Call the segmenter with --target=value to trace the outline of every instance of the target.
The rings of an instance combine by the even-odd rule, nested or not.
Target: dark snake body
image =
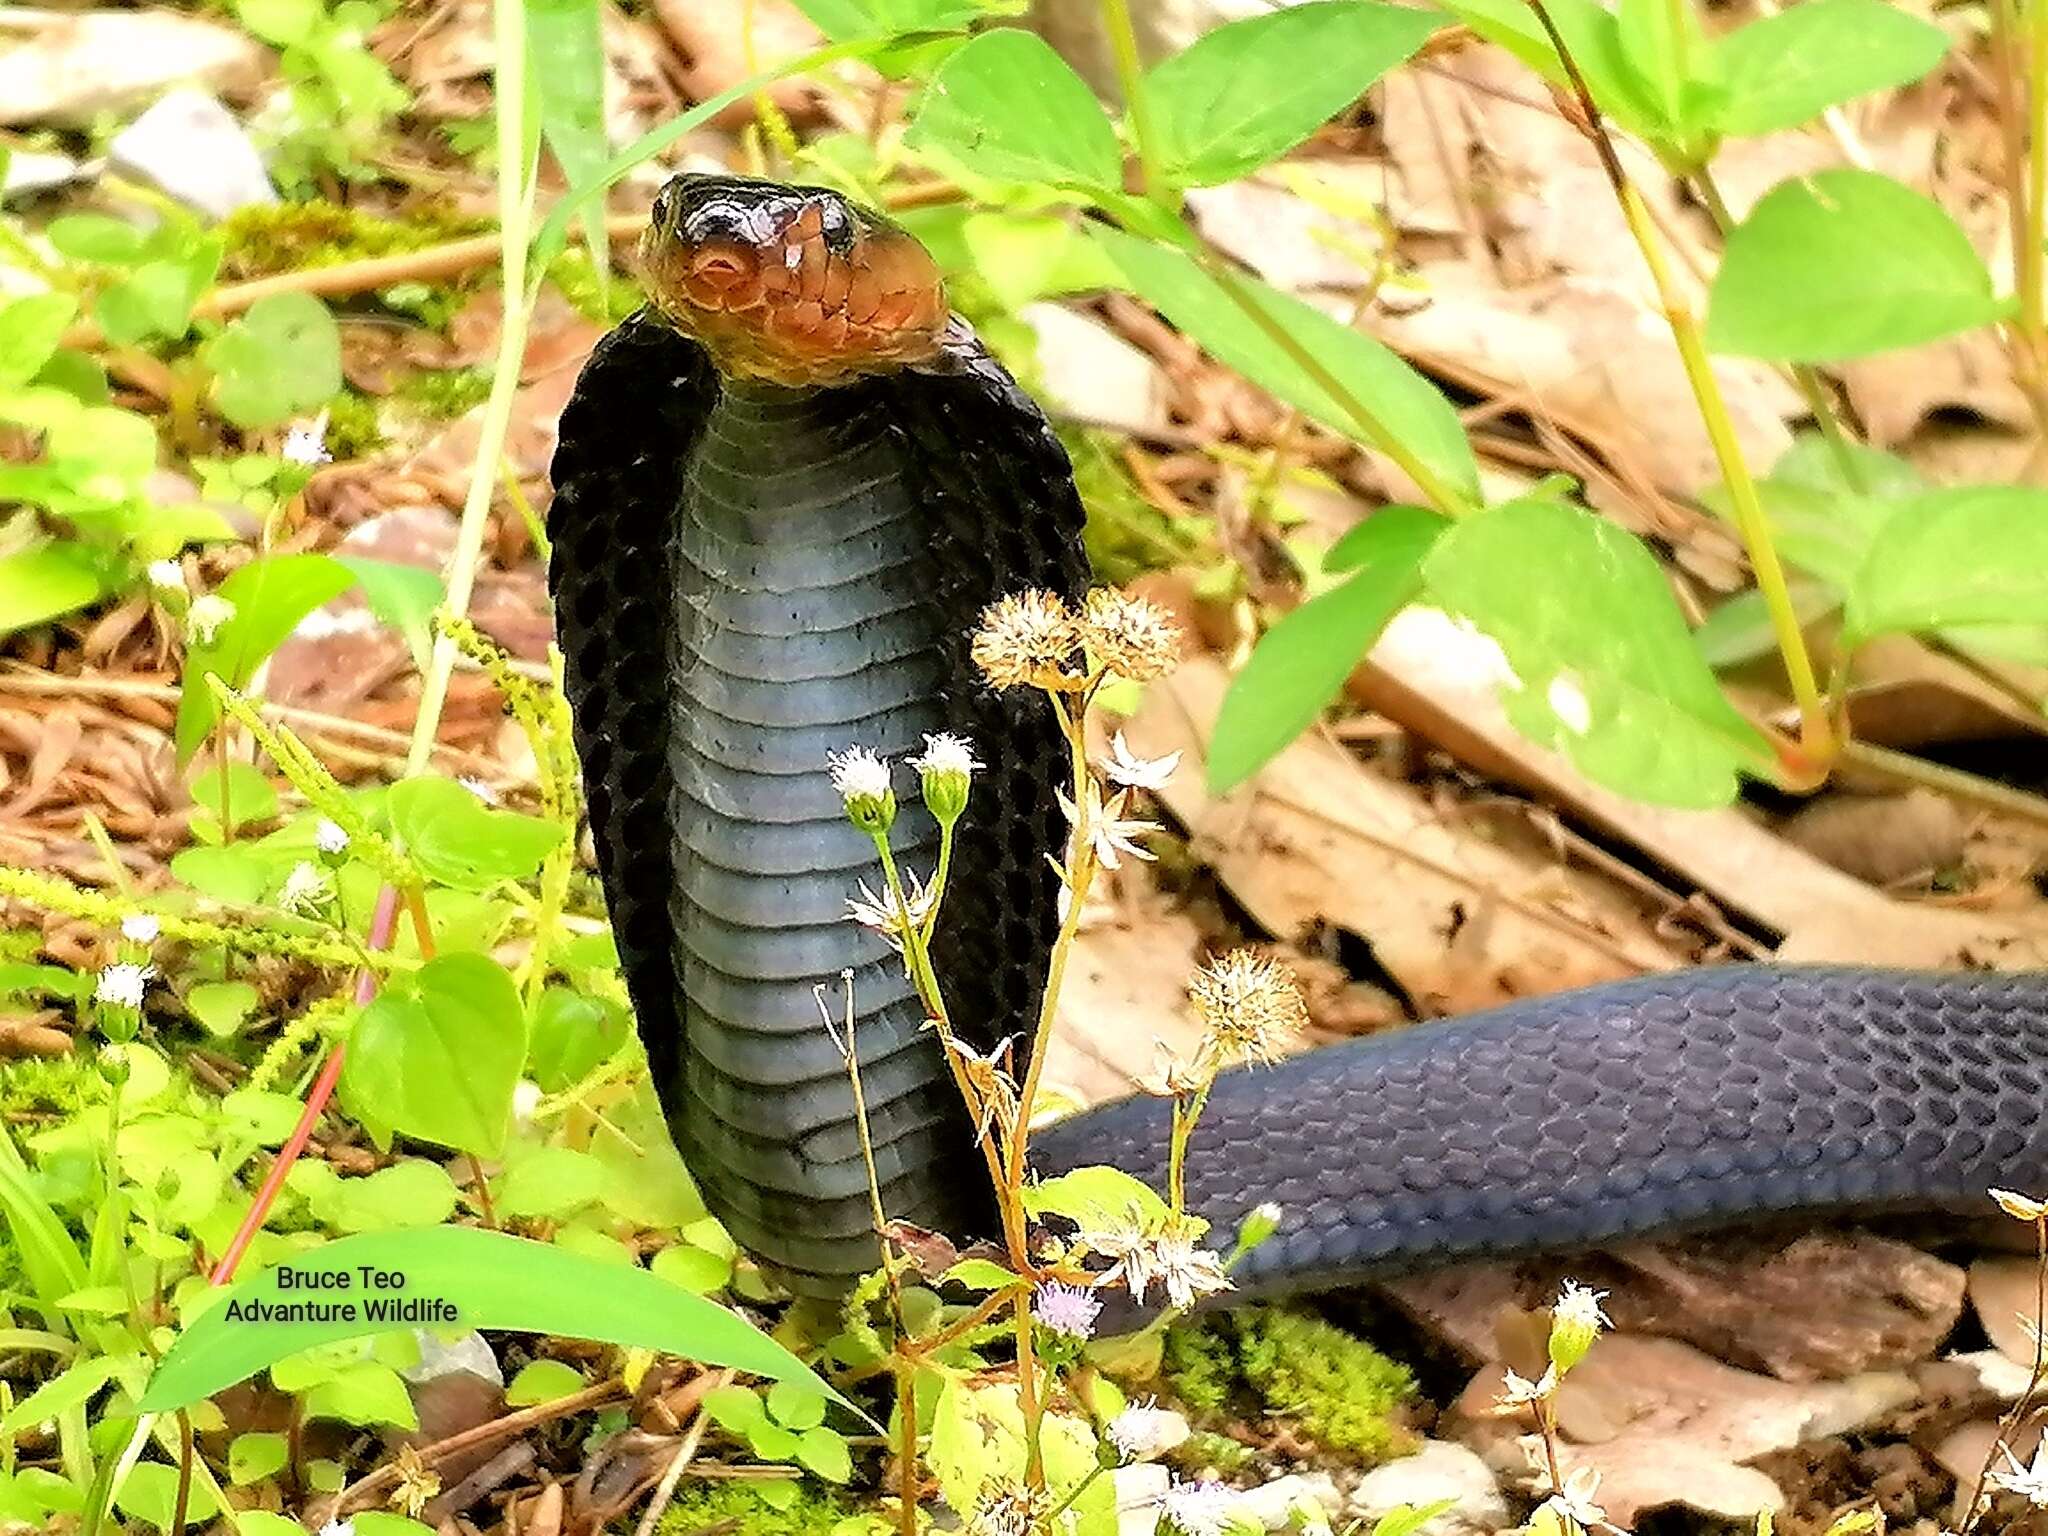
[[[711,1207],[740,1242],[803,1290],[830,1293],[875,1265],[876,1247],[850,1084],[813,992],[822,984],[842,1017],[841,971],[853,971],[856,1033],[883,1202],[890,1216],[962,1235],[987,1231],[986,1174],[943,1061],[893,953],[843,916],[858,879],[876,883],[874,848],[847,824],[824,771],[827,753],[857,743],[899,760],[935,729],[966,733],[990,768],[978,776],[934,952],[959,1030],[978,1050],[1028,1032],[1054,927],[1065,747],[1041,699],[991,692],[973,676],[965,637],[982,605],[1024,587],[1082,590],[1081,511],[1064,456],[1035,406],[957,323],[939,363],[827,390],[722,384],[701,348],[644,314],[605,338],[564,414],[556,464],[551,577],[601,871],[643,1042],[677,1143]],[[1985,1209],[1988,1185],[2048,1190],[2048,977],[1729,966],[1617,983],[1326,1049],[1219,1080],[1189,1160],[1190,1199],[1226,1239],[1249,1208],[1275,1200],[1284,1221],[1238,1276],[1246,1290],[1279,1292],[1479,1254],[1571,1246],[1768,1215]],[[1137,1099],[1076,1116],[1034,1142],[1044,1172],[1105,1161],[1162,1183],[1165,1105]],[[898,859],[929,874],[937,833],[899,772]]]

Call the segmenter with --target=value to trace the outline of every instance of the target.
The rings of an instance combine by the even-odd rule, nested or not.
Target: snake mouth
[[[823,188],[787,186],[745,178],[683,175],[668,183],[657,198],[640,252],[652,306],[677,330],[705,346],[722,375],[799,386],[833,384],[931,359],[948,318],[942,280],[932,259],[912,236],[881,216]]]

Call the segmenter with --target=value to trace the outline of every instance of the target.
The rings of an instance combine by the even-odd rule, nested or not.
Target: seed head
[[[910,760],[911,766],[919,773],[925,807],[942,826],[951,826],[965,810],[972,776],[982,765],[974,758],[970,741],[960,736],[944,732],[924,737],[925,749],[923,754]]]
[[[95,984],[94,999],[100,1004],[131,1009],[141,1009],[147,983],[157,972],[153,965],[128,962],[118,962],[104,967],[99,973]]]
[[[854,746],[830,755],[828,762],[833,786],[842,798],[849,819],[858,828],[873,835],[887,832],[894,819],[896,804],[887,763],[864,747]]]
[[[1034,1289],[1033,1314],[1040,1325],[1052,1333],[1079,1342],[1091,1337],[1103,1305],[1088,1288],[1068,1285],[1055,1281],[1043,1281]]]
[[[1052,592],[1036,589],[1005,597],[984,611],[971,645],[972,660],[996,689],[1027,686],[1053,690],[1069,689],[1084,681],[1067,670],[1080,643],[1076,619],[1061,599]]]
[[[1193,1237],[1185,1231],[1173,1231],[1162,1235],[1156,1243],[1154,1261],[1163,1287],[1172,1306],[1177,1309],[1188,1308],[1202,1297],[1231,1289],[1232,1284],[1217,1254],[1209,1249],[1197,1247]]]
[[[1270,1063],[1289,1039],[1305,1028],[1308,1013],[1298,988],[1281,965],[1248,949],[1238,949],[1210,962],[1197,971],[1189,986],[1190,997],[1216,1052],[1223,1059]]]
[[[1081,637],[1088,651],[1112,673],[1143,683],[1165,675],[1177,663],[1182,639],[1181,627],[1161,607],[1148,599],[1107,587],[1089,591],[1080,622]]]

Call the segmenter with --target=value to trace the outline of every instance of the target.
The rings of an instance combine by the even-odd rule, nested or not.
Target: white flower
[[[1096,857],[1103,868],[1113,871],[1120,867],[1120,855],[1127,854],[1145,860],[1154,860],[1156,855],[1132,841],[1138,834],[1160,831],[1158,824],[1148,820],[1124,819],[1123,814],[1127,792],[1119,791],[1104,803],[1098,786],[1091,781],[1087,786],[1085,812],[1079,811],[1064,791],[1057,792],[1060,805],[1082,836],[1092,843]]]
[[[2000,1444],[2000,1449],[2010,1470],[1992,1470],[1986,1481],[1992,1486],[2023,1497],[2029,1505],[2038,1508],[2048,1508],[2048,1438],[2044,1438],[2029,1466],[2022,1466],[2007,1445]]]
[[[335,1519],[324,1525],[317,1536],[355,1536],[355,1526],[353,1520]]]
[[[1531,1381],[1510,1369],[1504,1372],[1504,1388],[1497,1401],[1504,1408],[1516,1408],[1528,1406],[1547,1399],[1556,1391],[1559,1382],[1554,1366],[1547,1368],[1539,1379]]]
[[[287,462],[308,468],[332,462],[332,456],[325,446],[325,437],[330,413],[324,408],[312,421],[294,424],[289,430],[280,455]]]
[[[1112,1267],[1095,1279],[1098,1286],[1107,1285],[1120,1278],[1132,1295],[1141,1299],[1157,1272],[1155,1262],[1156,1238],[1134,1207],[1115,1225],[1081,1231],[1076,1237],[1090,1252],[1112,1261]]]
[[[1170,780],[1179,764],[1183,752],[1176,750],[1158,759],[1142,759],[1131,752],[1123,733],[1120,729],[1112,739],[1110,758],[1101,765],[1107,777],[1117,784],[1133,788],[1156,790],[1163,788]]]
[[[1091,1337],[1103,1305],[1089,1289],[1053,1281],[1043,1281],[1035,1288],[1032,1311],[1038,1322],[1050,1332],[1075,1340],[1085,1340]]]
[[[187,590],[185,577],[181,561],[168,558],[152,562],[147,568],[147,578],[153,586],[167,590],[174,589],[180,592]]]
[[[984,766],[973,756],[972,744],[965,738],[952,733],[941,732],[924,736],[925,751],[920,756],[910,759],[910,766],[921,774],[936,773],[970,775]]]
[[[220,628],[235,617],[236,610],[233,603],[215,594],[209,593],[194,599],[187,615],[187,634],[189,642],[203,647],[212,645]]]
[[[337,823],[324,816],[317,820],[314,831],[315,848],[323,855],[337,856],[345,852],[349,846],[350,840],[348,833]]]
[[[1595,1500],[1601,1475],[1591,1468],[1579,1467],[1567,1476],[1564,1488],[1552,1494],[1542,1506],[1569,1518],[1587,1530],[1602,1528],[1607,1524],[1604,1510]]]
[[[1217,1254],[1212,1250],[1196,1247],[1192,1238],[1182,1233],[1171,1233],[1161,1236],[1156,1244],[1154,1261],[1164,1289],[1175,1308],[1187,1308],[1201,1297],[1230,1289],[1232,1284]]]
[[[122,936],[132,942],[145,945],[154,944],[160,936],[161,930],[160,922],[155,916],[147,914],[131,914],[121,919],[120,930]]]
[[[1188,1426],[1184,1417],[1178,1413],[1157,1408],[1154,1400],[1148,1399],[1142,1403],[1129,1405],[1116,1415],[1105,1429],[1105,1436],[1124,1462],[1151,1460],[1174,1448],[1187,1438]]]
[[[495,789],[481,779],[471,776],[459,776],[456,782],[485,805],[494,807],[501,804],[501,797]]]
[[[531,1079],[521,1078],[516,1082],[512,1098],[512,1112],[515,1121],[520,1128],[530,1128],[533,1117],[544,1096],[543,1091],[538,1083]]]
[[[863,747],[855,746],[831,754],[828,761],[833,787],[849,805],[857,798],[879,799],[892,793],[888,766],[873,752]]]
[[[1613,1326],[1602,1310],[1600,1305],[1609,1293],[1589,1289],[1571,1280],[1565,1280],[1562,1292],[1553,1312],[1553,1320],[1577,1327],[1589,1328],[1595,1331]]]
[[[901,953],[903,949],[903,927],[897,905],[887,892],[876,894],[863,879],[858,885],[859,896],[847,899],[847,918],[882,936],[891,948]],[[930,912],[935,896],[914,872],[909,872],[905,900],[912,923],[921,925]]]
[[[103,967],[96,981],[93,999],[100,1004],[136,1009],[141,1009],[147,982],[157,973],[154,965],[119,962]]]
[[[277,896],[277,905],[286,912],[303,916],[316,914],[333,897],[333,885],[327,874],[309,861],[301,861],[290,871]]]
[[[1226,1536],[1236,1521],[1239,1498],[1234,1490],[1220,1482],[1206,1479],[1198,1482],[1175,1481],[1160,1501],[1165,1519],[1179,1536]]]

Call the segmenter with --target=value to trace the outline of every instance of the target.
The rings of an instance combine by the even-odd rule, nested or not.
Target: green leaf
[[[1477,506],[1481,498],[1476,464],[1455,411],[1439,390],[1381,343],[1254,279],[1239,279],[1252,301],[1373,413],[1389,435],[1407,448],[1455,494]],[[1219,285],[1184,253],[1098,225],[1091,229],[1138,293],[1213,356],[1271,393],[1349,439],[1367,441],[1357,420],[1259,327]]]
[[[600,1199],[606,1184],[605,1166],[588,1153],[557,1145],[533,1148],[510,1167],[497,1185],[497,1206],[503,1214],[516,1218],[543,1217],[561,1219]]]
[[[1689,59],[1698,60],[1704,47],[1690,0],[1618,0],[1615,12],[1618,39],[1623,57],[1656,114],[1661,128],[1668,134],[1682,133],[1687,126],[1687,88],[1690,83],[1682,64]]]
[[[1725,93],[1714,123],[1719,132],[1735,136],[1760,135],[1797,127],[1820,115],[1827,107],[1922,78],[1939,63],[1947,49],[1946,35],[1935,25],[1885,0],[1807,0],[1744,26],[1716,44]]]
[[[527,1407],[570,1396],[584,1389],[588,1384],[582,1374],[566,1363],[549,1359],[540,1359],[532,1362],[520,1370],[506,1388],[506,1402],[512,1407]]]
[[[1770,191],[1730,237],[1710,295],[1706,337],[1714,351],[1775,361],[1824,362],[1903,348],[1992,322],[2011,311],[2011,302],[1994,296],[1990,274],[1955,221],[1933,201],[1885,176],[1843,168],[1789,181]]]
[[[985,1487],[1020,1482],[1024,1471],[1026,1431],[1015,1385],[1005,1383],[977,1385],[961,1375],[946,1380],[933,1411],[928,1463],[950,1507],[972,1509]],[[1047,1414],[1041,1425],[1041,1451],[1048,1485],[1060,1489],[1074,1489],[1095,1470],[1095,1438],[1087,1425],[1065,1415]],[[1076,1536],[1115,1536],[1117,1528],[1116,1500],[1110,1478],[1095,1478],[1070,1508]]]
[[[970,1258],[960,1260],[945,1271],[939,1278],[939,1284],[954,1283],[970,1290],[989,1291],[1007,1288],[1017,1284],[1019,1277],[1006,1267],[987,1259]]]
[[[59,347],[64,332],[77,313],[76,300],[67,294],[47,293],[19,297],[0,306],[0,387],[25,384],[36,377]]]
[[[430,569],[342,554],[334,559],[356,576],[371,612],[382,622],[398,631],[405,639],[417,669],[425,672],[432,643],[431,618],[445,598],[445,587],[439,575]]]
[[[803,1430],[798,1434],[795,1455],[797,1462],[817,1476],[829,1482],[844,1484],[851,1478],[852,1468],[850,1454],[845,1438],[835,1431],[819,1426]]]
[[[1427,593],[1498,642],[1521,684],[1502,696],[1509,716],[1524,734],[1567,755],[1588,777],[1635,798],[1660,804],[1708,809],[1725,804],[1737,793],[1737,769],[1763,774],[1773,761],[1766,741],[1725,699],[1697,650],[1658,563],[1633,535],[1579,508],[1551,501],[1517,500],[1468,518],[1444,535],[1423,563]]]
[[[52,541],[0,556],[0,634],[14,633],[89,606],[111,589],[111,567],[102,553],[76,544]]]
[[[1777,638],[1763,594],[1752,588],[1720,604],[1694,632],[1694,642],[1705,662],[1717,670],[1742,665],[1776,651]],[[1823,584],[1794,580],[1787,583],[1794,611],[1802,627],[1815,623],[1840,608],[1840,599]]]
[[[474,1228],[442,1226],[346,1238],[305,1252],[285,1266],[298,1274],[356,1272],[365,1266],[405,1276],[402,1288],[352,1294],[449,1303],[459,1312],[458,1327],[559,1335],[662,1352],[775,1380],[798,1379],[851,1408],[796,1357],[731,1311],[669,1285],[645,1270],[587,1259],[559,1247]],[[416,1322],[360,1318],[327,1322],[246,1322],[233,1315],[258,1300],[272,1307],[305,1293],[280,1289],[275,1267],[236,1285],[225,1302],[211,1308],[180,1336],[159,1366],[139,1406],[143,1412],[168,1412],[215,1393],[300,1350],[324,1343],[414,1327]]]
[[[12,1437],[33,1426],[56,1421],[68,1413],[87,1405],[96,1395],[142,1357],[137,1353],[114,1355],[94,1355],[74,1362],[14,1405],[0,1423],[0,1431]]]
[[[1279,621],[1258,643],[1245,667],[1232,681],[1217,717],[1207,768],[1210,788],[1219,794],[1239,786],[1312,725],[1394,615],[1416,596],[1421,584],[1420,563],[1449,522],[1425,509],[1391,505],[1367,519],[1330,552],[1333,564],[1340,559],[1355,572],[1339,586],[1312,599]]]
[[[237,1034],[253,1013],[259,1000],[257,989],[244,981],[198,983],[187,990],[184,999],[187,1010],[214,1038],[223,1039]]]
[[[910,147],[941,149],[975,173],[1002,179],[1090,189],[1120,190],[1123,159],[1113,130],[1090,89],[1042,38],[1021,29],[1003,28],[981,34],[953,53],[933,76],[904,140]]]
[[[665,1280],[695,1294],[707,1295],[723,1289],[731,1282],[734,1268],[732,1260],[688,1244],[675,1244],[657,1253],[650,1264],[651,1271]]]
[[[150,231],[127,221],[99,214],[65,214],[52,219],[44,232],[50,244],[61,254],[75,261],[118,266],[133,266],[145,258],[151,246]]]
[[[176,1512],[180,1476],[177,1468],[160,1462],[144,1461],[133,1465],[115,1500],[115,1506],[122,1514],[165,1531],[170,1531]],[[219,1512],[219,1502],[204,1478],[194,1478],[189,1481],[186,1512],[189,1525],[202,1525]]]
[[[308,293],[288,292],[264,297],[207,344],[203,356],[215,374],[213,393],[216,406],[230,422],[244,429],[271,426],[313,411],[333,398],[342,389],[339,330],[324,303]]]
[[[267,777],[251,764],[230,761],[224,775],[219,768],[207,768],[193,779],[190,792],[195,805],[210,818],[216,833],[223,829],[230,838],[238,827],[275,818],[278,810],[277,793]]]
[[[528,76],[528,88],[538,96],[540,131],[568,183],[577,184],[599,176],[611,150],[604,115],[605,63],[598,0],[527,0],[524,9],[531,58],[547,62]],[[609,280],[610,248],[599,213],[586,213],[583,222],[589,252],[601,283]]]
[[[797,0],[798,7],[824,34],[835,41],[897,37],[907,34],[961,30],[984,16],[1015,11],[1015,5],[974,0]]]
[[[326,14],[321,0],[236,0],[234,11],[245,28],[263,40],[281,48],[300,46],[310,41]]]
[[[407,1158],[362,1177],[342,1177],[322,1182],[310,1199],[316,1215],[326,1224],[346,1234],[432,1225],[446,1220],[454,1213],[460,1196],[450,1177],[439,1165],[419,1158]]]
[[[390,1424],[406,1430],[418,1428],[417,1415],[403,1380],[393,1368],[374,1361],[360,1361],[345,1368],[301,1394],[302,1411],[308,1419],[331,1419],[359,1426]]]
[[[1218,27],[1154,68],[1142,82],[1152,113],[1163,174],[1178,184],[1210,185],[1242,177],[1295,146],[1364,93],[1386,71],[1411,56],[1441,23],[1428,12],[1366,0],[1316,0]]]
[[[94,316],[109,342],[119,346],[133,345],[152,338],[178,340],[189,330],[192,309],[214,280],[225,246],[219,238],[199,239],[184,253],[145,263],[120,282],[101,293],[94,306]]]
[[[1023,1192],[1024,1207],[1032,1216],[1058,1215],[1085,1229],[1111,1227],[1134,1221],[1150,1225],[1164,1221],[1169,1211],[1160,1196],[1141,1180],[1112,1167],[1090,1165],[1026,1187]]]
[[[1372,1529],[1371,1536],[1414,1536],[1438,1516],[1456,1505],[1456,1499],[1446,1498],[1423,1506],[1401,1505],[1381,1516]]]
[[[211,729],[218,707],[203,679],[210,673],[238,690],[246,688],[258,668],[307,615],[347,589],[357,579],[346,567],[325,554],[298,553],[257,558],[233,571],[217,589],[217,595],[233,605],[234,616],[220,625],[209,644],[195,644],[187,650],[175,735],[180,763],[186,762]]]
[[[828,1402],[823,1396],[801,1382],[785,1381],[773,1384],[767,1395],[767,1409],[775,1421],[792,1430],[802,1431],[814,1428],[823,1423]]]
[[[261,1481],[282,1470],[288,1459],[288,1442],[282,1434],[266,1432],[251,1432],[237,1435],[230,1444],[228,1452],[228,1472],[230,1480],[237,1488]]]
[[[1593,0],[1546,0],[1545,8],[1586,81],[1597,105],[1623,127],[1655,141],[1670,130],[1624,49],[1616,17]],[[1555,87],[1569,89],[1571,82],[1535,11],[1523,0],[1436,0],[1439,5],[1486,40],[1505,48]]]
[[[485,955],[442,954],[411,975],[393,980],[364,1010],[351,1035],[341,1083],[349,1104],[376,1124],[480,1156],[499,1156],[511,1127],[513,1093],[525,1053],[525,1024],[517,989],[503,967]]]
[[[545,1093],[561,1092],[580,1080],[623,1047],[632,1027],[629,1015],[616,1004],[556,984],[544,987],[533,1009],[529,1040],[527,1070]]]
[[[86,1286],[88,1278],[84,1259],[63,1222],[39,1192],[9,1133],[0,1127],[0,1215],[4,1215],[14,1255],[50,1325],[62,1330],[65,1321],[53,1309],[57,1299]]]
[[[477,796],[451,780],[421,777],[392,786],[386,801],[393,825],[411,858],[428,878],[458,889],[481,891],[503,880],[521,880],[533,874],[547,854],[561,842],[565,833],[557,823],[485,806]]]
[[[1861,639],[1892,631],[1917,631],[1950,625],[2039,623],[2048,612],[2048,494],[2022,487],[1973,487],[1926,492],[1903,503],[1877,534],[1847,594],[1846,622],[1851,635]]]

